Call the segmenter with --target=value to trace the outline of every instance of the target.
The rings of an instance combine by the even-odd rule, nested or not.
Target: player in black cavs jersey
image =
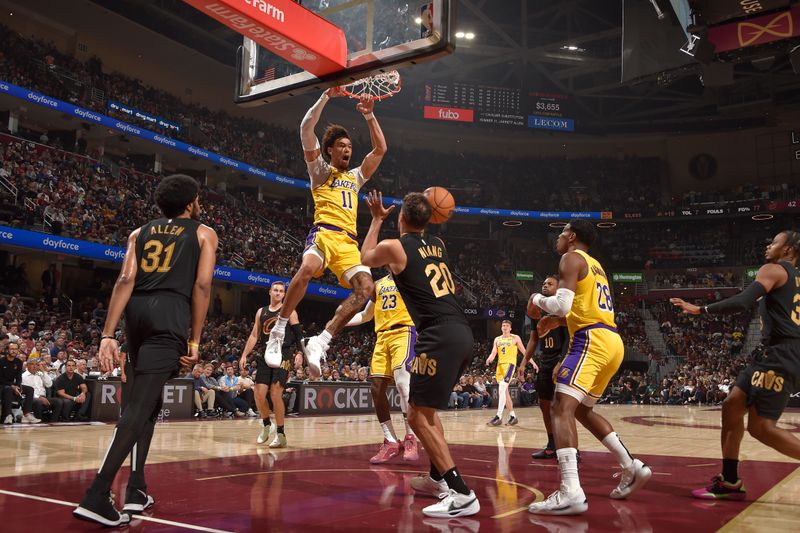
[[[417,477],[412,482],[413,489],[441,498],[439,502],[424,508],[423,513],[428,516],[450,518],[472,515],[480,511],[479,501],[460,475],[448,447],[436,409],[446,409],[450,392],[473,357],[473,337],[462,308],[455,297],[455,288],[444,243],[438,237],[425,235],[424,231],[431,215],[431,205],[422,193],[410,193],[404,198],[399,217],[400,238],[377,241],[382,224],[395,207],[383,208],[381,193],[371,192],[367,200],[373,219],[361,250],[361,263],[369,267],[388,266],[417,330],[416,355],[411,364],[408,420],[431,459],[430,475]]]
[[[154,500],[146,491],[144,468],[157,417],[162,406],[162,391],[167,380],[177,375],[181,365],[193,365],[198,359],[199,344],[209,302],[218,241],[215,231],[197,221],[201,212],[198,183],[192,178],[184,175],[173,175],[162,179],[155,192],[155,200],[164,217],[152,221],[133,231],[128,238],[126,254],[120,274],[113,289],[99,352],[102,372],[110,372],[119,356],[119,346],[114,333],[124,310],[126,319],[126,336],[130,361],[123,390],[123,409],[108,449],[95,479],[73,514],[79,518],[113,526],[130,522],[130,515],[116,509],[110,490],[113,481],[126,456],[131,455],[131,472],[126,492],[124,510],[130,513],[140,512],[153,505]]]
[[[269,367],[263,357],[256,357],[255,392],[255,399],[263,427],[257,439],[258,444],[268,443],[270,448],[286,448],[287,442],[284,430],[285,408],[282,397],[288,376],[293,366],[302,364],[302,328],[296,311],[292,311],[288,320],[290,330],[286,332],[282,344],[282,357],[280,365],[276,368]],[[241,356],[239,368],[244,368],[249,355],[257,345],[260,349],[258,353],[262,353],[272,328],[278,319],[286,292],[286,284],[280,280],[271,284],[269,292],[270,302],[256,312],[253,328]],[[270,399],[275,415],[275,425],[270,422]],[[298,355],[293,358],[292,351],[292,344],[296,345]]]
[[[800,270],[797,265],[800,248],[800,232],[784,231],[775,236],[765,250],[766,263],[758,270],[755,281],[739,294],[707,306],[699,306],[688,303],[679,298],[671,298],[671,302],[688,314],[723,314],[741,312],[758,302],[762,329],[762,342],[766,347],[763,355],[758,357],[741,372],[722,407],[722,473],[714,477],[710,485],[692,491],[694,497],[704,499],[745,499],[745,489],[738,474],[739,450],[745,429],[744,416],[748,415],[747,430],[755,439],[788,456],[800,460],[800,440],[789,431],[776,425],[791,396],[800,386]]]
[[[533,357],[538,343],[541,353],[538,363],[539,368],[536,377],[536,389],[538,396],[538,401],[542,414],[548,438],[547,445],[541,450],[532,454],[535,459],[556,459],[555,444],[550,413],[550,408],[555,394],[555,382],[554,371],[567,351],[569,343],[569,334],[562,317],[550,316],[546,315],[538,320],[532,321],[530,336],[526,351],[518,371],[518,378],[521,384],[525,379],[525,372],[528,361]],[[547,277],[543,282],[541,293],[545,296],[555,295],[558,288],[558,278],[555,274]]]

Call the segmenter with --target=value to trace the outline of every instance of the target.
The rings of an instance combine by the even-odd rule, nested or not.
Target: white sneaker
[[[416,491],[441,499],[448,495],[449,489],[447,484],[444,479],[437,481],[433,480],[429,475],[422,475],[412,478],[410,483],[412,488]]]
[[[329,346],[320,339],[318,335],[310,338],[301,340],[301,342],[308,364],[308,368],[309,376],[314,379],[318,378],[321,374],[320,362],[325,359],[325,354]]]
[[[252,408],[249,408],[246,414],[247,414],[248,417],[256,417],[257,415],[253,410]]]
[[[268,442],[272,442],[277,432],[277,426],[273,423],[268,426],[264,426],[257,439],[257,444],[262,444]]]
[[[270,335],[266,347],[264,355],[265,360],[268,366],[272,368],[276,368],[280,367],[282,360],[282,346],[285,336],[285,332],[278,333],[274,327],[270,333]]]
[[[652,475],[651,469],[638,459],[634,459],[630,466],[615,474],[614,477],[621,476],[620,484],[609,494],[612,499],[624,499],[640,488],[645,485]]]
[[[269,449],[281,448],[285,448],[287,445],[287,440],[285,434],[281,433],[276,433],[274,438],[269,445]]]
[[[22,423],[32,424],[36,424],[41,422],[41,419],[35,418],[33,414],[32,413],[28,413],[22,416]]]
[[[10,415],[7,415],[2,424],[9,425],[13,424],[13,415],[9,414]]]
[[[480,504],[473,490],[467,496],[450,489],[448,494],[438,502],[422,509],[423,514],[430,517],[439,518],[452,518],[477,514],[480,510]]]
[[[575,515],[585,513],[588,509],[588,502],[581,487],[569,493],[563,491],[563,488],[554,492],[545,500],[541,502],[533,502],[528,508],[529,512],[535,514],[562,515]]]

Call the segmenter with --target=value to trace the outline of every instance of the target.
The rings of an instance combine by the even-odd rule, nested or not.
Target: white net
[[[401,85],[401,79],[398,71],[389,71],[391,72],[382,73],[357,80],[349,84],[341,86],[342,92],[352,98],[368,98],[374,100],[381,100],[389,97],[399,92]]]

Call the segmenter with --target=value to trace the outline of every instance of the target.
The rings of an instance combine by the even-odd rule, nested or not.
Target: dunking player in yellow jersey
[[[519,422],[515,414],[509,389],[510,381],[514,377],[518,353],[525,353],[525,348],[519,336],[511,333],[512,325],[510,320],[503,320],[501,327],[502,335],[495,338],[492,351],[486,362],[488,367],[499,354],[496,372],[496,380],[498,384],[498,407],[496,415],[487,425],[498,426],[502,424],[503,411],[507,403],[510,411],[507,425],[515,425]],[[534,367],[538,370],[534,361]]]
[[[418,458],[418,447],[416,438],[407,421],[408,402],[410,378],[409,370],[411,362],[415,356],[416,328],[392,276],[388,275],[376,281],[374,295],[363,311],[356,314],[346,326],[356,326],[374,319],[377,337],[370,367],[370,377],[372,385],[372,395],[376,413],[384,435],[384,442],[377,454],[370,459],[371,464],[385,463],[400,453],[401,449],[391,421],[390,408],[386,392],[389,383],[393,378],[400,398],[401,409],[404,418],[406,434],[402,442],[403,460],[415,462]]]
[[[615,499],[623,499],[644,485],[653,473],[639,460],[632,457],[607,420],[592,409],[623,361],[624,347],[616,328],[612,296],[607,277],[601,265],[586,252],[596,238],[596,230],[591,222],[584,220],[571,220],[564,228],[556,243],[556,251],[562,256],[559,265],[559,287],[555,295],[548,297],[536,293],[531,298],[532,303],[551,315],[565,317],[571,340],[569,351],[557,371],[556,397],[551,409],[557,455],[561,474],[561,487],[544,501],[531,504],[529,508],[530,513],[565,515],[584,513],[588,508],[588,504],[578,476],[576,419],[594,435],[614,456],[622,468],[621,482],[609,495]]]
[[[273,369],[281,365],[281,348],[288,319],[303,297],[311,278],[320,276],[327,267],[336,275],[343,286],[353,288],[351,295],[343,301],[321,334],[311,338],[305,346],[310,375],[315,378],[321,374],[320,362],[328,348],[331,338],[364,306],[375,288],[370,270],[361,264],[360,253],[356,239],[356,226],[359,190],[374,174],[387,150],[385,139],[373,111],[374,101],[361,100],[355,108],[363,114],[369,129],[372,148],[359,166],[349,171],[352,154],[352,144],[347,130],[341,126],[331,124],[325,131],[321,147],[313,130],[329,97],[341,95],[338,88],[327,90],[307,112],[301,123],[301,139],[311,184],[311,191],[315,206],[314,225],[308,236],[300,267],[290,282],[279,317],[271,331],[265,352],[265,360]]]

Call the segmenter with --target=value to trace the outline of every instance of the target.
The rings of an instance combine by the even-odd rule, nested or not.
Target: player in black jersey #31
[[[122,413],[96,478],[73,513],[75,517],[109,526],[130,523],[130,513],[141,512],[154,504],[154,498],[148,494],[144,476],[144,468],[157,417],[161,409],[163,388],[167,380],[177,375],[181,366],[189,366],[198,361],[201,335],[209,304],[218,240],[215,231],[197,221],[201,212],[198,183],[190,176],[173,175],[162,179],[155,192],[155,199],[164,216],[133,231],[128,238],[126,254],[119,276],[113,289],[98,355],[102,372],[110,372],[119,358],[119,345],[115,336],[117,326],[124,310],[130,362],[124,378],[122,394]],[[131,459],[131,470],[122,514],[116,508],[110,490],[117,472],[128,455]]]
[[[431,205],[422,193],[410,193],[403,199],[398,225],[401,235],[399,239],[386,239],[378,243],[378,237],[383,222],[396,207],[383,208],[381,193],[371,192],[367,200],[373,219],[361,250],[361,263],[369,267],[389,267],[418,333],[411,369],[408,421],[430,457],[430,476],[420,476],[412,480],[412,487],[417,491],[441,498],[439,502],[422,509],[425,516],[451,518],[476,514],[480,509],[479,501],[460,475],[451,454],[436,409],[446,409],[450,392],[472,358],[473,337],[462,308],[455,297],[455,287],[449,267],[446,248],[440,238],[426,235],[424,231],[431,215]]]
[[[722,406],[722,473],[714,477],[710,485],[692,491],[693,496],[703,499],[745,499],[745,489],[738,474],[739,450],[745,429],[744,416],[748,414],[747,431],[757,440],[790,457],[800,460],[800,440],[787,430],[777,426],[777,422],[788,403],[790,395],[798,391],[800,380],[800,270],[796,267],[800,252],[800,232],[784,231],[775,236],[766,248],[765,255],[766,263],[758,270],[755,281],[738,295],[709,305],[699,306],[688,303],[679,298],[672,298],[671,302],[688,314],[724,314],[745,311],[758,301],[762,330],[762,341],[766,351],[742,371]]]

